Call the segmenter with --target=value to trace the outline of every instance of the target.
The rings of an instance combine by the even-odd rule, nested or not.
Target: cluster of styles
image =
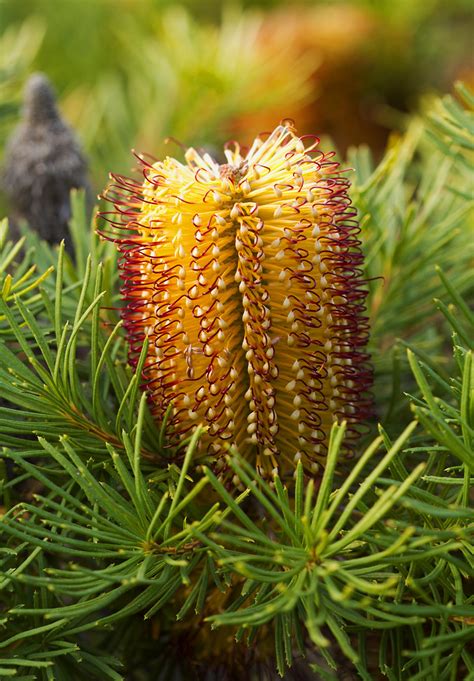
[[[201,441],[202,452],[211,456],[218,471],[223,472],[229,445],[233,445],[265,475],[291,473],[300,459],[308,473],[314,475],[325,460],[332,422],[348,421],[348,450],[371,411],[371,370],[365,350],[368,334],[358,223],[348,195],[349,183],[331,154],[321,153],[318,138],[297,136],[291,123],[284,122],[270,134],[258,136],[246,153],[234,142],[224,150],[227,163],[221,164],[191,148],[186,152],[184,164],[170,157],[152,164],[140,156],[144,182],[114,175],[105,195],[114,205],[114,210],[103,214],[114,228],[101,234],[115,241],[120,249],[124,324],[129,342],[131,363],[135,366],[145,341],[148,345],[143,377],[153,415],[160,421],[168,411],[171,447],[186,439],[198,423],[207,427]]]

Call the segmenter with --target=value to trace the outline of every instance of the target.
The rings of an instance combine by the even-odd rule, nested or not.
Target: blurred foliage
[[[302,133],[323,133],[332,137],[342,154],[350,144],[368,143],[378,156],[382,152],[390,130],[404,128],[406,113],[417,109],[420,93],[433,90],[446,91],[457,77],[472,83],[474,71],[474,63],[471,45],[472,7],[463,0],[448,3],[438,0],[393,2],[389,1],[354,0],[350,1],[283,3],[265,17],[261,46],[262,54],[270,54],[283,44],[292,43],[298,53],[312,54],[315,61],[310,84],[316,100],[303,107],[289,103],[285,114],[294,117]],[[274,118],[279,113],[262,111],[256,121],[246,116],[240,126],[240,135],[268,128],[269,115]]]
[[[2,79],[0,122],[4,132],[12,127],[21,88],[27,71],[42,70],[51,78],[58,91],[62,112],[77,131],[90,158],[93,180],[98,191],[104,185],[107,171],[130,172],[129,148],[160,155],[165,137],[177,137],[182,144],[217,145],[234,135],[244,143],[288,115],[294,118],[300,131],[330,134],[343,152],[349,144],[368,142],[374,150],[382,151],[390,127],[404,127],[402,112],[413,108],[420,93],[431,88],[446,90],[456,75],[472,78],[469,26],[471,7],[465,0],[413,2],[397,2],[365,0],[281,3],[274,0],[243,2],[243,8],[216,0],[179,2],[168,0],[66,0],[0,0],[0,10],[4,32],[1,39]]]
[[[2,151],[8,133],[17,119],[19,112],[19,103],[21,88],[26,77],[33,68],[32,64],[44,37],[45,29],[44,23],[37,19],[30,19],[21,24],[20,27],[12,26],[6,29],[0,37],[0,144]]]
[[[143,4],[122,3],[125,11],[117,13],[115,3],[70,3],[60,6],[66,9],[59,11],[56,3],[44,4],[45,14],[38,13],[38,20],[46,29],[46,39],[33,66],[49,74],[62,95],[60,104],[65,117],[77,131],[90,157],[93,177],[98,188],[104,185],[108,171],[129,172],[131,162],[129,152],[132,146],[155,153],[163,152],[163,140],[169,136],[177,137],[180,143],[206,144],[213,140],[219,143],[226,135],[225,122],[238,115],[288,101],[302,101],[310,94],[306,84],[310,71],[309,59],[284,48],[268,59],[260,60],[258,37],[262,18],[235,10],[225,11],[219,26],[199,23],[180,6],[147,13]],[[288,62],[295,70],[293,77],[288,78]],[[72,37],[64,41],[65,34]]]

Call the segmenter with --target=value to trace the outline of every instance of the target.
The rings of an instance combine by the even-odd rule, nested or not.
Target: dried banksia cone
[[[71,216],[70,195],[71,188],[83,188],[88,192],[87,164],[73,132],[61,118],[51,84],[45,75],[37,72],[28,79],[25,89],[22,121],[14,131],[7,144],[4,165],[0,182],[11,203],[14,221],[24,218],[47,242],[56,243],[68,236],[68,222]]]
[[[365,348],[368,335],[368,319],[363,316],[365,291],[361,268],[363,258],[357,236],[359,229],[347,193],[349,181],[343,178],[332,153],[322,154],[316,138],[298,138],[289,123],[276,128],[269,136],[259,136],[245,154],[236,143],[225,150],[227,163],[221,165],[208,156],[189,148],[184,165],[171,157],[151,165],[142,158],[144,184],[114,174],[105,196],[115,204],[115,212],[104,214],[115,227],[113,234],[104,234],[118,243],[121,253],[125,327],[130,347],[130,361],[135,365],[146,338],[149,342],[143,377],[153,414],[159,421],[170,407],[170,440],[175,443],[189,436],[197,423],[207,426],[201,444],[216,461],[217,470],[224,466],[223,456],[232,444],[264,474],[277,470],[284,474],[292,470],[300,458],[308,472],[316,472],[325,459],[331,423],[345,419],[349,422],[349,443],[370,410],[371,373]]]

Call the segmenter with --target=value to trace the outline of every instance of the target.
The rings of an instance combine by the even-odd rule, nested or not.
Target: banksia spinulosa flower
[[[371,373],[364,350],[369,328],[363,313],[366,294],[361,276],[362,257],[357,236],[359,228],[347,194],[349,184],[330,155],[317,150],[319,139],[297,137],[289,123],[276,128],[268,137],[258,137],[246,154],[235,144],[225,150],[227,163],[220,165],[207,154],[188,149],[185,165],[171,158],[149,165],[142,157],[144,184],[114,174],[106,197],[116,205],[113,214],[104,214],[123,234],[105,235],[120,244],[124,305],[123,315],[133,365],[147,338],[149,345],[143,374],[153,414],[160,420],[171,405],[170,431],[175,442],[183,440],[199,422],[208,427],[201,441],[221,469],[228,444],[234,444],[243,455],[255,463],[262,476],[276,469],[285,474],[301,459],[307,470],[314,473],[324,461],[332,421],[346,419],[349,423],[349,439],[356,436],[359,422],[369,415]]]
[[[70,195],[71,188],[89,188],[86,162],[72,131],[61,118],[50,82],[42,73],[31,75],[26,85],[24,96],[23,119],[7,143],[4,167],[1,180],[2,187],[10,199],[14,213],[13,218],[25,219],[45,240],[54,243],[68,236],[68,222],[71,216]]]

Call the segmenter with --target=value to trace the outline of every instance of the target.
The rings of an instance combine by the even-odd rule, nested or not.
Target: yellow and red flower
[[[105,235],[117,242],[121,255],[123,317],[130,348],[130,362],[135,365],[146,338],[149,342],[143,377],[153,414],[159,421],[170,408],[170,443],[175,444],[189,436],[197,423],[208,426],[200,444],[216,459],[216,469],[221,469],[229,445],[233,445],[265,475],[277,470],[285,475],[301,459],[308,472],[316,472],[325,459],[328,435],[333,421],[346,419],[349,424],[349,440],[357,435],[358,424],[369,416],[371,371],[365,350],[369,323],[364,315],[366,294],[361,269],[363,259],[358,238],[359,227],[348,194],[349,181],[343,177],[333,153],[325,154],[318,149],[318,138],[298,138],[290,122],[278,126],[270,135],[258,137],[246,154],[234,142],[225,151],[225,165],[191,148],[186,152],[184,164],[172,158],[151,164],[142,158],[144,183],[114,175],[106,197],[114,203],[113,234]]]

